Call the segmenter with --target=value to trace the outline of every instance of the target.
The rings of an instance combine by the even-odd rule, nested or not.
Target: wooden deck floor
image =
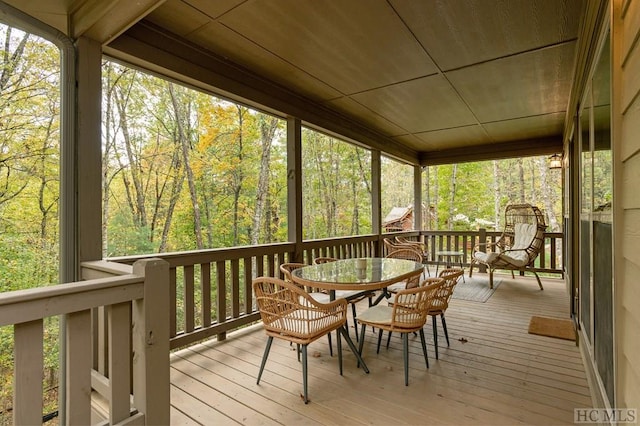
[[[440,357],[435,361],[430,320],[425,328],[431,368],[425,369],[419,338],[410,337],[410,384],[404,387],[401,340],[392,338],[390,350],[382,348],[378,356],[375,352],[375,336],[368,331],[365,342],[364,357],[372,373],[366,374],[356,367],[353,355],[344,344],[344,376],[339,376],[337,357],[329,357],[327,339],[322,339],[309,346],[309,404],[305,406],[300,396],[302,391],[301,364],[296,361],[296,354],[286,342],[275,340],[260,385],[255,383],[266,339],[261,327],[255,327],[230,335],[225,342],[209,342],[178,351],[171,356],[171,424],[266,424],[304,425],[321,424],[342,425],[449,424],[454,425],[573,424],[573,408],[591,406],[591,399],[579,351],[574,342],[527,334],[531,315],[567,318],[569,304],[563,281],[544,280],[545,290],[540,291],[534,279],[522,278],[514,280],[505,278],[490,299],[484,303],[453,299],[446,316],[451,345],[448,349],[438,321]]]

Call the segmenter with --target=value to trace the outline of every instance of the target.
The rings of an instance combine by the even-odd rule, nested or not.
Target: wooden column
[[[144,414],[146,424],[169,424],[170,418],[169,334],[169,318],[167,314],[169,310],[169,264],[164,260],[154,258],[138,261],[134,264],[133,269],[134,274],[144,276],[144,298],[133,302],[133,377],[134,407]]]
[[[303,227],[302,220],[302,179],[301,132],[301,120],[290,116],[287,120],[287,162],[288,226],[288,240],[295,243],[296,247],[291,262],[299,262],[303,260],[301,246],[303,235],[302,231]]]
[[[372,207],[372,233],[379,235],[376,256],[380,256],[382,252],[382,224],[381,201],[381,152],[378,150],[371,150],[371,171],[372,193],[371,205]]]
[[[416,164],[414,167],[414,229],[418,230],[422,230],[423,226],[422,219],[422,167]]]
[[[78,58],[77,62],[78,112],[77,180],[78,196],[77,204],[78,220],[78,262],[97,260],[102,258],[102,195],[101,128],[101,67],[102,53],[100,44],[87,38],[80,38],[77,42]]]

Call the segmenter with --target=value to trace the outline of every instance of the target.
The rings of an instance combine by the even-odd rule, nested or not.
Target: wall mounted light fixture
[[[549,169],[561,169],[562,167],[563,158],[561,154],[554,154],[549,157]]]

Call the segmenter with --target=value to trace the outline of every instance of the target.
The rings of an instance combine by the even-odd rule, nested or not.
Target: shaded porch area
[[[171,424],[501,424],[573,424],[573,409],[592,406],[580,352],[575,342],[528,334],[527,329],[532,315],[568,318],[569,303],[564,281],[556,279],[543,279],[545,291],[540,291],[534,278],[496,275],[503,280],[492,296],[484,303],[453,298],[446,315],[451,346],[447,349],[441,325],[438,320],[439,361],[435,359],[431,321],[426,324],[430,369],[425,369],[419,338],[410,337],[410,382],[408,388],[403,385],[402,345],[399,338],[392,338],[389,350],[382,347],[379,354],[375,353],[376,335],[367,331],[363,356],[371,371],[368,375],[355,367],[355,358],[344,344],[344,376],[339,376],[337,356],[329,357],[327,339],[321,339],[309,346],[309,404],[305,405],[300,396],[302,389],[301,366],[296,360],[295,352],[286,342],[275,340],[260,385],[255,383],[266,339],[260,324],[227,335],[225,342],[207,341],[173,353],[171,359]],[[366,309],[365,301],[358,309]]]

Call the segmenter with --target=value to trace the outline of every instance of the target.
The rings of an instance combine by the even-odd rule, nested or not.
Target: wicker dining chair
[[[424,281],[425,285],[398,291],[395,295],[393,304],[389,306],[379,304],[368,309],[358,316],[358,322],[361,326],[361,334],[362,338],[359,343],[359,353],[362,355],[366,325],[378,328],[377,354],[379,352],[381,339],[384,331],[401,333],[403,341],[403,350],[405,385],[408,386],[408,333],[419,332],[426,366],[429,367],[425,337],[423,328],[432,303],[439,295],[440,290],[443,284],[443,280],[438,278],[429,278]]]
[[[302,263],[287,262],[280,265],[280,270],[284,276],[284,280],[297,286],[303,290],[307,292],[307,294],[315,300],[320,303],[330,303],[330,296],[328,293],[320,291],[317,289],[309,288],[305,288],[301,286],[294,282],[291,274],[293,270],[304,267],[309,265]],[[333,356],[332,338],[330,333],[327,335],[329,347],[330,356]]]
[[[388,258],[394,258],[414,261],[418,263],[422,263],[423,258],[420,252],[412,248],[401,248],[393,251],[386,256]],[[402,289],[414,287],[418,286],[420,278],[423,272],[421,271],[418,275],[407,280],[392,284],[385,289],[388,299],[394,293]]]
[[[356,304],[367,298],[369,307],[371,307],[373,303],[373,297],[376,292],[368,290],[366,291],[350,290],[335,290],[335,298],[345,298],[351,306],[353,320],[356,340],[359,340],[359,335],[356,320],[357,313],[356,310]],[[320,264],[334,262],[338,260],[337,258],[329,257],[319,257],[314,259],[314,264]],[[348,320],[347,322],[347,332],[348,330]]]
[[[315,263],[313,264],[318,264],[329,263],[337,261],[338,259],[334,257],[316,257],[313,262]]]
[[[257,305],[259,310],[265,331],[268,337],[256,383],[259,384],[270,350],[274,337],[294,343],[301,348],[302,356],[303,391],[304,403],[308,404],[307,367],[307,346],[324,335],[328,335],[333,331],[344,326],[346,319],[347,302],[343,299],[338,299],[329,303],[319,303],[302,289],[293,283],[270,277],[260,277],[253,280],[253,288]],[[339,332],[337,344],[340,375],[342,375],[342,357],[341,338]]]
[[[397,236],[394,238],[397,245],[410,247],[418,251],[422,254],[424,260],[427,258],[429,252],[427,243],[419,241],[413,241],[409,240],[404,237]]]
[[[435,356],[438,360],[438,346],[437,323],[437,316],[440,316],[443,329],[448,348],[449,346],[449,340],[445,317],[445,312],[449,305],[454,289],[460,278],[464,273],[464,269],[454,268],[449,268],[441,271],[439,275],[444,281],[441,292],[439,293],[437,298],[433,302],[429,314],[432,319],[432,324],[434,340]]]

